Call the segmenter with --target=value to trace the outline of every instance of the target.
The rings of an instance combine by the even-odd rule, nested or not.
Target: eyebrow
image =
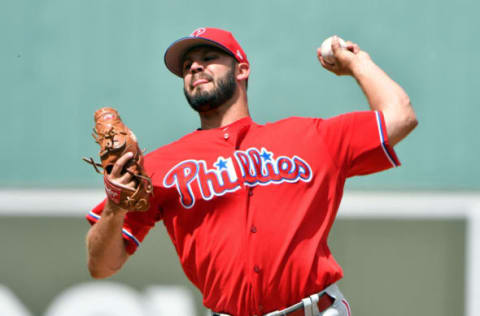
[[[202,56],[209,53],[214,53],[223,54],[221,53],[228,55],[220,49],[215,47],[209,46],[198,46],[191,49],[184,54],[182,65],[183,64],[188,60],[192,60],[191,59],[190,55],[193,50],[198,49],[199,49],[200,53]]]

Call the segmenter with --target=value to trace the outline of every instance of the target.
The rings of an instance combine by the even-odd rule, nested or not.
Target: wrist
[[[106,202],[103,212],[103,214],[108,216],[108,215],[124,217],[128,211],[128,210],[122,208],[111,201],[112,200],[107,199]]]
[[[351,72],[353,77],[357,79],[361,78],[363,76],[368,75],[375,66],[374,62],[367,56],[364,56],[364,58],[358,58],[355,62],[351,64]]]

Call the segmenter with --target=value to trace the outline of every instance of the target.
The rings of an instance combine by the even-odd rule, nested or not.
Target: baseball
[[[332,42],[333,36],[332,36],[323,41],[323,42],[320,47],[322,56],[326,63],[333,64],[335,63],[335,58],[333,54],[332,47]],[[340,45],[342,48],[346,48],[347,46],[344,40],[339,37],[338,37]]]

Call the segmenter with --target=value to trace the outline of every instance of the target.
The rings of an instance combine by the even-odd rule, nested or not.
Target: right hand
[[[350,41],[346,41],[347,47],[343,48],[341,47],[337,36],[332,39],[332,49],[335,59],[335,63],[333,64],[326,63],[321,54],[321,50],[319,47],[317,50],[317,56],[320,62],[324,68],[334,73],[339,76],[344,75],[348,75],[353,76],[355,67],[361,67],[362,64],[367,61],[371,61],[369,55],[364,51],[360,50],[359,45]]]

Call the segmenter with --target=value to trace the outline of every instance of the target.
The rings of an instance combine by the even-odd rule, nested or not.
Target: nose
[[[200,72],[204,70],[204,65],[198,61],[193,61],[190,67],[190,71],[194,74],[195,73]]]

